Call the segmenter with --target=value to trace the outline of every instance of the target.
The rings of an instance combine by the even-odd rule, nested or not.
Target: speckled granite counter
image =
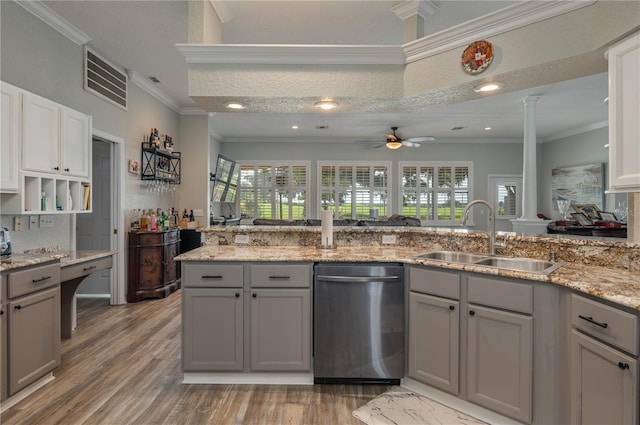
[[[232,261],[391,261],[469,271],[552,283],[596,296],[640,311],[640,245],[609,238],[580,238],[557,235],[522,236],[513,233],[501,235],[499,239],[507,242],[506,248],[497,248],[498,255],[539,259],[547,259],[551,252],[555,253],[557,260],[568,263],[551,274],[547,275],[472,265],[411,258],[417,254],[429,251],[445,250],[487,254],[488,233],[461,228],[395,227],[334,227],[334,242],[339,248],[335,250],[319,250],[315,248],[320,242],[321,229],[317,227],[291,226],[239,226],[217,227],[198,229],[206,236],[206,247],[180,255],[177,260],[194,261],[219,260]],[[396,244],[382,245],[383,235],[395,236]],[[249,241],[246,245],[235,244],[237,235],[245,235]]]
[[[29,266],[40,264],[55,260],[60,260],[61,267],[65,267],[92,260],[107,257],[115,254],[117,251],[84,250],[74,251],[66,251],[56,250],[49,252],[16,253],[4,258],[0,259],[0,271],[6,271]]]

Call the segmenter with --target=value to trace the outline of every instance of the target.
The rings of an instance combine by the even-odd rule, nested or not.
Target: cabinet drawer
[[[49,265],[36,267],[21,271],[10,273],[8,277],[8,298],[14,298],[60,284],[60,267],[59,263]]]
[[[469,276],[468,281],[468,301],[471,303],[479,304],[527,314],[532,314],[533,310],[533,289],[531,284],[521,283],[514,283],[495,279],[485,278],[474,276]]]
[[[60,273],[60,282],[65,282],[80,277],[88,275],[103,269],[107,269],[112,267],[112,258],[110,255],[109,257],[100,259],[93,260],[61,268]]]
[[[312,268],[310,264],[302,264],[298,265],[290,264],[267,264],[263,265],[251,265],[251,287],[311,287]]]
[[[216,287],[239,288],[243,287],[243,265],[223,265],[207,263],[199,264],[187,263],[184,268],[183,286],[188,287]]]
[[[139,234],[137,241],[137,245],[146,246],[159,245],[163,245],[164,233],[147,233],[145,234]]]
[[[572,293],[571,298],[571,321],[573,326],[634,355],[639,355],[639,340],[638,317],[634,315]]]
[[[458,300],[460,297],[460,276],[458,272],[451,272],[411,267],[409,273],[409,285],[411,291],[424,293]]]

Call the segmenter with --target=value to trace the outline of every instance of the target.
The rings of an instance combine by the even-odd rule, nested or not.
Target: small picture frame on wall
[[[128,163],[128,169],[129,173],[135,174],[139,174],[140,170],[140,163],[139,161],[134,159],[130,159]]]
[[[573,218],[579,225],[584,226],[588,226],[593,224],[593,222],[583,213],[570,213]]]

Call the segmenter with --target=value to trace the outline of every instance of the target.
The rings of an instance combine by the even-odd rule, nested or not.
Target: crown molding
[[[565,131],[544,139],[543,138],[542,143],[545,143],[566,138],[569,137],[582,134],[604,128],[608,128],[609,124],[608,120],[597,123]]]
[[[30,1],[15,0],[13,1],[59,32],[77,45],[84,45],[91,41],[90,37],[59,15],[57,13],[40,1]]]
[[[181,111],[181,107],[175,100],[159,89],[152,83],[146,78],[134,71],[129,70],[127,71],[130,81],[134,84],[150,95],[158,100],[179,114]]]
[[[207,115],[208,113],[203,109],[200,107],[197,106],[193,107],[182,107],[180,110],[180,115]]]
[[[404,20],[413,16],[418,15],[425,19],[430,16],[434,15],[437,11],[438,6],[434,2],[426,0],[407,0],[392,6],[391,9],[400,19]]]
[[[207,45],[185,44],[176,44],[177,49],[184,55],[187,63],[206,64],[216,63],[221,64],[296,64],[371,65],[404,65],[404,56],[401,46],[385,45],[311,45],[235,44],[213,44]]]
[[[497,11],[414,41],[404,44],[403,48],[407,63],[416,61],[457,48],[467,45],[474,41],[483,39],[503,33],[588,6],[596,2],[594,0],[577,0],[573,1],[526,1]]]
[[[215,0],[209,0],[209,2],[216,13],[219,19],[222,24],[228,23],[232,19],[232,15],[227,5],[223,1]]]

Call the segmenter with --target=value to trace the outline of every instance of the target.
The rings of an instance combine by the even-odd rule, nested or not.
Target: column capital
[[[534,103],[538,101],[542,96],[535,96],[531,95],[533,96],[527,96],[521,100],[526,104],[529,103]]]

